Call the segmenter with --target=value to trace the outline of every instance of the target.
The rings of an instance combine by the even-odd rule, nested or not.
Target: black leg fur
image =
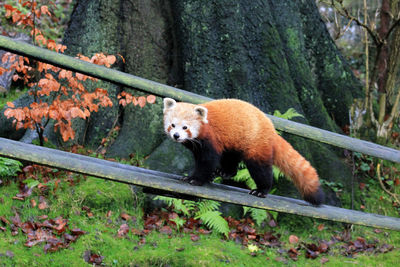
[[[236,175],[237,173],[239,163],[241,160],[241,154],[237,152],[233,151],[226,151],[228,152],[223,152],[220,162],[220,167],[216,170],[216,174],[221,177],[225,179],[230,178]]]
[[[195,161],[195,169],[192,175],[188,177],[184,177],[183,180],[188,182],[193,185],[202,185],[207,182],[211,181],[213,177],[213,174],[220,160],[221,156],[215,150],[209,142],[203,140],[199,140],[199,142],[187,142],[183,143],[185,147],[192,151]]]
[[[264,197],[267,195],[271,188],[273,183],[273,179],[272,164],[270,163],[264,163],[251,160],[244,160],[251,176],[255,182],[257,186],[257,189],[251,190],[249,193],[258,197]]]

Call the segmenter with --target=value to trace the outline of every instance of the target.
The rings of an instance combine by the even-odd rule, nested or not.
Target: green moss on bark
[[[119,31],[120,27],[118,15],[120,4],[120,0],[94,1],[81,0],[76,2],[67,31],[64,36],[64,43],[67,47],[66,54],[74,56],[81,54],[90,57],[96,53],[115,54],[119,53]],[[101,108],[98,113],[93,113],[87,122],[80,119],[74,120],[74,129],[76,132],[76,136],[72,143],[88,144],[91,148],[99,145],[102,139],[112,127],[118,116],[118,103],[116,97],[118,90],[118,86],[100,80],[96,82],[86,82],[85,84],[87,91],[92,91],[96,88],[101,88],[106,89],[113,103],[113,107]]]

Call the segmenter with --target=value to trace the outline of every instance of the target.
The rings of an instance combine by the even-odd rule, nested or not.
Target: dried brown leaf
[[[299,239],[296,235],[290,235],[289,238],[289,243],[292,244],[298,243]]]

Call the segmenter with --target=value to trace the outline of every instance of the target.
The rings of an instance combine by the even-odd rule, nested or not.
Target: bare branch
[[[346,27],[343,31],[342,33],[340,30],[335,38],[335,40],[340,38],[340,37],[344,35],[349,28],[353,20],[351,19],[350,19],[347,25],[346,26]]]
[[[397,94],[394,104],[392,108],[391,113],[389,117],[385,122],[385,124],[386,122],[388,126],[396,116],[397,115],[398,117],[398,112],[397,112],[400,100],[400,89],[399,87]]]
[[[384,41],[379,37],[378,33],[366,24],[364,23],[356,17],[350,14],[346,7],[345,8],[342,1],[339,2],[340,6],[341,7],[336,6],[336,2],[335,0],[331,0],[331,5],[343,16],[355,22],[361,27],[362,27],[367,30],[367,31],[371,36],[375,44],[375,45],[379,46],[379,45],[383,44]]]
[[[370,94],[369,99],[369,106],[370,112],[371,122],[377,127],[379,126],[378,121],[377,121],[373,110],[372,103],[372,94]]]
[[[386,41],[389,37],[391,33],[396,27],[400,25],[400,18],[398,19],[392,24],[387,33],[385,37],[385,39]]]
[[[378,164],[377,171],[377,176],[378,176],[377,178],[379,182],[381,187],[386,193],[392,197],[397,204],[400,204],[400,202],[398,198],[397,199],[397,194],[391,192],[387,189],[383,183],[382,178],[381,180],[380,167],[381,164]]]

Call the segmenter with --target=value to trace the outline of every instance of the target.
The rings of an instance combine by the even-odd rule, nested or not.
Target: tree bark
[[[125,61],[114,67],[125,72],[167,84],[168,79],[173,79],[170,50],[171,36],[169,5],[167,1],[124,0],[98,1],[78,0],[75,5],[70,24],[64,38],[64,42],[67,46],[69,53],[73,55],[79,53],[90,56],[94,53],[101,52],[109,54],[121,55]],[[108,155],[115,157],[128,157],[132,154],[137,154],[143,156],[148,155],[155,147],[161,143],[163,134],[161,124],[162,119],[161,100],[160,98],[157,105],[148,105],[142,109],[138,107],[128,106],[124,108],[118,106],[116,94],[124,90],[135,95],[141,94],[128,88],[120,88],[111,84],[102,82],[93,87],[106,87],[115,105],[111,108],[102,109],[98,114],[93,114],[89,121],[85,123],[80,120],[80,126],[75,128],[80,129],[77,141],[92,147],[98,146],[104,136],[116,122],[121,126],[118,138],[108,149]]]
[[[96,1],[84,0],[75,1],[74,7],[69,24],[64,36],[63,42],[67,47],[66,54],[73,56],[80,54],[90,57],[97,53],[115,54],[119,53],[120,25],[119,20],[120,4],[119,0]],[[113,103],[113,107],[104,109],[103,107],[96,113],[92,113],[90,118],[86,121],[77,118],[74,122],[76,134],[74,140],[70,144],[76,143],[89,145],[91,147],[95,147],[100,144],[101,140],[111,129],[118,116],[119,109],[116,96],[119,91],[118,86],[105,82],[100,81],[94,82],[87,82],[85,85],[89,91],[98,88],[103,88],[107,90]]]
[[[233,97],[249,101],[269,114],[277,109],[283,112],[292,106],[306,118],[298,121],[333,131],[340,131],[335,121],[341,126],[348,124],[348,108],[352,102],[354,96],[362,96],[361,87],[332,41],[313,1],[234,1],[208,1],[174,0],[172,3],[178,39],[178,50],[182,52],[179,61],[183,76],[183,88],[213,98]],[[350,180],[350,172],[337,156],[337,150],[314,142],[309,142],[297,137],[285,136],[318,170],[322,178],[331,179],[347,184]]]

